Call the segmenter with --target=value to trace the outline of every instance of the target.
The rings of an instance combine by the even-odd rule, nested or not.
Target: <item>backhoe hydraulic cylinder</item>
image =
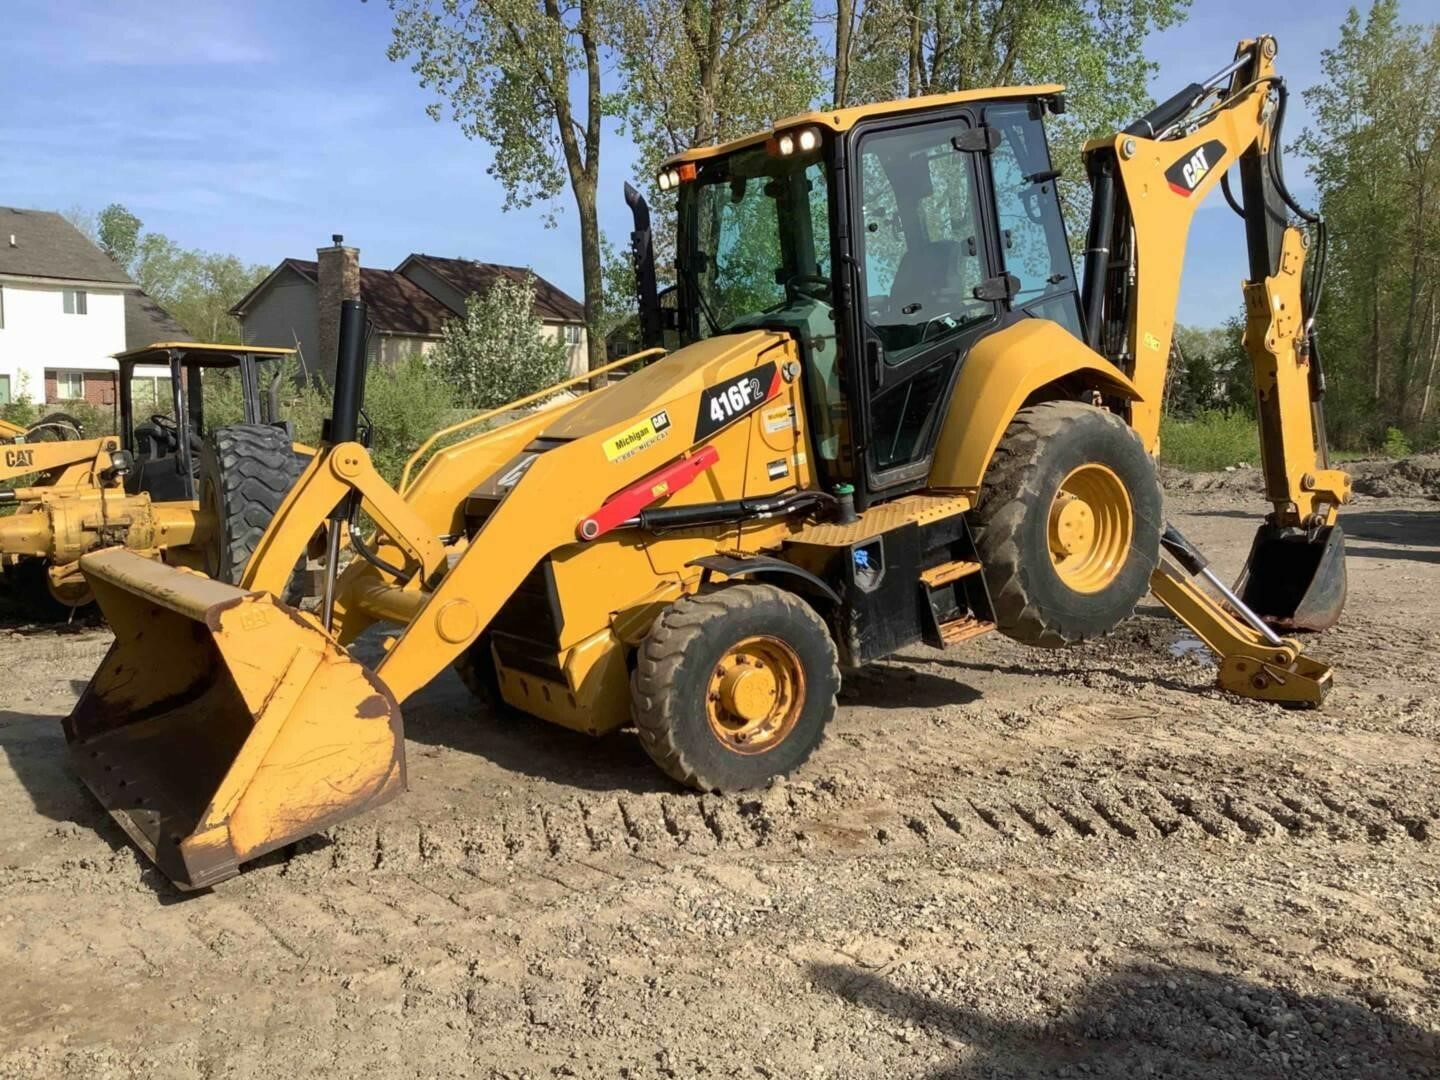
[[[1204,578],[1222,597],[1232,609],[1237,614],[1272,646],[1283,646],[1283,640],[1212,571],[1205,556],[1178,531],[1172,524],[1166,523],[1161,539],[1162,546],[1190,573]]]

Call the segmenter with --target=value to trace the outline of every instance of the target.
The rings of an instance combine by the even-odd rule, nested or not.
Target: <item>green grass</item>
[[[1189,421],[1162,417],[1160,443],[1160,459],[1162,463],[1190,471],[1213,471],[1244,463],[1254,466],[1259,465],[1259,439],[1256,419],[1240,412],[1204,411]]]

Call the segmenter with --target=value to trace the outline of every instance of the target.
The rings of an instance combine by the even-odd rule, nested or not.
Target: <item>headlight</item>
[[[806,128],[801,131],[798,136],[798,143],[799,149],[803,152],[809,152],[814,150],[819,146],[820,138],[819,132],[814,128]]]
[[[661,191],[667,191],[671,189],[670,173],[662,171],[657,178],[658,185]]]
[[[779,137],[778,142],[778,151],[783,156],[788,156],[794,153],[795,147],[795,139],[789,134],[784,134]]]

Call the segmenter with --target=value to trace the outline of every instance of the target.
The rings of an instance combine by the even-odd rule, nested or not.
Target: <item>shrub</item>
[[[1382,450],[1385,457],[1395,459],[1406,457],[1411,455],[1413,451],[1410,441],[1401,429],[1391,426],[1386,429]]]
[[[373,365],[367,375],[364,409],[373,426],[371,454],[377,469],[390,484],[395,485],[405,462],[425,439],[452,421],[455,396],[445,376],[420,355],[393,364]]]
[[[464,316],[446,323],[443,336],[427,360],[444,377],[460,405],[478,410],[501,406],[563,380],[568,373],[568,348],[561,340],[545,337],[541,322],[535,318],[533,277],[518,282],[500,277],[486,292],[469,296]]]
[[[1165,464],[1192,471],[1216,470],[1242,463],[1258,464],[1259,456],[1258,430],[1254,418],[1237,411],[1206,410],[1187,421],[1164,416],[1161,424],[1160,457]]]

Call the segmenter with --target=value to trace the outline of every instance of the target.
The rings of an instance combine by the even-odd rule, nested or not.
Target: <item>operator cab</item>
[[[860,506],[924,487],[949,394],[967,353],[982,337],[1020,317],[1047,318],[1082,337],[1078,290],[1042,119],[1045,112],[1063,110],[1059,86],[948,94],[803,116],[777,125],[772,133],[678,155],[660,173],[660,188],[678,190],[676,326],[683,342],[761,327],[793,333],[802,352],[815,458],[824,486],[852,483]]]
[[[294,355],[291,349],[184,342],[155,344],[118,355],[120,420],[123,447],[134,459],[123,486],[128,494],[147,493],[157,502],[195,500],[195,477],[201,449],[207,434],[205,407],[207,384],[213,401],[221,394],[229,405],[223,423],[279,424],[278,391],[283,375],[281,365],[271,363]],[[137,369],[164,369],[165,375],[138,374]],[[262,367],[275,369],[266,373],[265,394],[261,393]],[[220,380],[206,378],[204,372],[224,372]],[[154,409],[137,420],[137,407]],[[150,392],[141,394],[137,403],[136,389],[148,387]]]

